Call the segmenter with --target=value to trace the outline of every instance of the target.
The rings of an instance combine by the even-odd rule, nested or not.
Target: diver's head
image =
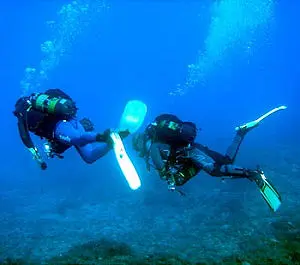
[[[135,134],[132,139],[132,143],[133,149],[141,154],[142,153],[144,153],[144,140],[145,138],[143,133],[137,133],[139,134]]]

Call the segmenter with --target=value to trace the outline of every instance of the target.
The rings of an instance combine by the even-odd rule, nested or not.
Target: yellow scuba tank
[[[48,95],[44,93],[38,93],[31,95],[30,102],[31,100],[32,108],[41,112],[56,116],[59,118],[63,119],[67,119],[71,118],[75,116],[77,111],[77,108],[73,100],[66,98],[58,96],[54,96]]]

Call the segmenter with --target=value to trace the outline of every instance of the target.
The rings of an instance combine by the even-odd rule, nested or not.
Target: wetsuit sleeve
[[[166,144],[158,143],[154,143],[151,145],[150,152],[150,156],[154,165],[156,169],[160,171],[164,168],[165,164],[165,158],[161,156],[163,151],[170,152],[170,146]]]
[[[27,114],[27,110],[29,107],[30,106],[29,97],[21,97],[23,98],[19,98],[15,105],[15,109],[13,113],[17,118],[18,119],[17,123],[20,137],[24,145],[28,148],[34,148],[34,145],[31,139],[27,126],[25,118]]]
[[[18,118],[18,126],[19,134],[24,145],[28,148],[34,148],[34,145],[32,141],[24,119],[24,118],[19,117],[21,118]]]
[[[108,153],[111,149],[111,148],[108,144],[102,143],[96,143],[92,144],[87,144],[83,146],[75,146],[77,150],[81,157],[86,163],[91,164],[93,163]]]
[[[93,163],[106,154],[111,150],[111,146],[109,144],[100,142],[96,139],[98,134],[93,132],[86,132],[84,128],[80,123],[75,120],[70,121],[58,123],[55,130],[55,138],[60,142],[66,144],[74,145],[81,157],[86,163],[91,164]]]
[[[81,124],[75,120],[71,121],[63,121],[58,123],[55,129],[55,130],[54,134],[56,139],[65,144],[68,144],[76,146],[83,146],[87,144],[94,143],[96,142],[96,139],[97,133],[93,132],[86,132]]]

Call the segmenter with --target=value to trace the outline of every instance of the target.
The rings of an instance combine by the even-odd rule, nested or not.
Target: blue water
[[[117,1],[84,0],[76,2],[56,1],[32,1],[21,3],[6,2],[1,5],[1,66],[2,98],[0,109],[2,113],[1,142],[2,147],[0,185],[0,260],[8,257],[47,263],[47,259],[64,254],[74,246],[103,238],[127,244],[141,257],[155,253],[172,254],[190,262],[215,260],[217,262],[226,257],[253,250],[252,239],[259,246],[268,238],[277,241],[274,223],[289,223],[296,232],[300,230],[299,201],[300,175],[299,106],[298,99],[300,46],[299,21],[300,3],[294,1],[251,0],[247,1],[224,0],[216,1]],[[18,97],[50,88],[62,88],[78,103],[80,115],[90,117],[99,131],[117,127],[126,102],[134,98],[146,102],[148,109],[145,125],[161,113],[174,113],[183,119],[195,121],[202,130],[196,140],[221,152],[225,151],[233,136],[235,126],[256,118],[273,108],[282,105],[288,106],[287,110],[274,114],[250,134],[244,142],[237,161],[240,165],[253,168],[259,163],[283,196],[283,205],[276,214],[270,212],[253,183],[242,181],[221,181],[202,173],[183,187],[186,197],[168,192],[166,186],[154,171],[147,172],[144,163],[131,149],[131,139],[125,140],[125,145],[142,179],[142,188],[138,191],[131,191],[122,175],[112,152],[93,165],[86,165],[74,150],[67,151],[63,160],[50,160],[46,171],[40,171],[20,141],[15,118],[12,114],[14,104]],[[34,138],[40,147],[40,139]]]

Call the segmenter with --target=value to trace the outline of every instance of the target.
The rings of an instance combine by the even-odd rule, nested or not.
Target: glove
[[[91,120],[88,119],[88,118],[84,118],[79,121],[84,128],[86,132],[90,132],[94,131],[94,125]]]
[[[43,161],[40,165],[42,170],[46,170],[47,168],[47,164],[44,162]]]
[[[112,130],[109,129],[105,130],[102,134],[100,133],[99,132],[96,136],[96,141],[99,142],[108,142],[110,138],[110,135],[111,131]]]
[[[126,137],[130,135],[130,131],[128,129],[124,131],[119,131],[118,133],[120,136],[122,140],[126,138]]]
[[[33,158],[40,166],[42,170],[43,170],[47,169],[47,165],[43,160],[38,151],[36,148],[29,148],[28,150],[32,153],[33,157]]]
[[[106,143],[109,147],[110,148],[114,147],[113,146],[113,142],[110,136],[111,132],[111,131],[112,130],[109,129],[105,130],[101,135],[100,133],[96,135],[96,141],[99,142]]]
[[[110,136],[110,135],[112,131],[111,129],[108,129],[104,131],[103,134],[100,134],[100,133],[96,135],[96,141],[99,142],[105,142],[110,145],[113,145],[113,142]],[[121,139],[123,140],[125,138],[130,134],[129,130],[124,130],[126,131],[119,131],[118,134],[119,134]]]

